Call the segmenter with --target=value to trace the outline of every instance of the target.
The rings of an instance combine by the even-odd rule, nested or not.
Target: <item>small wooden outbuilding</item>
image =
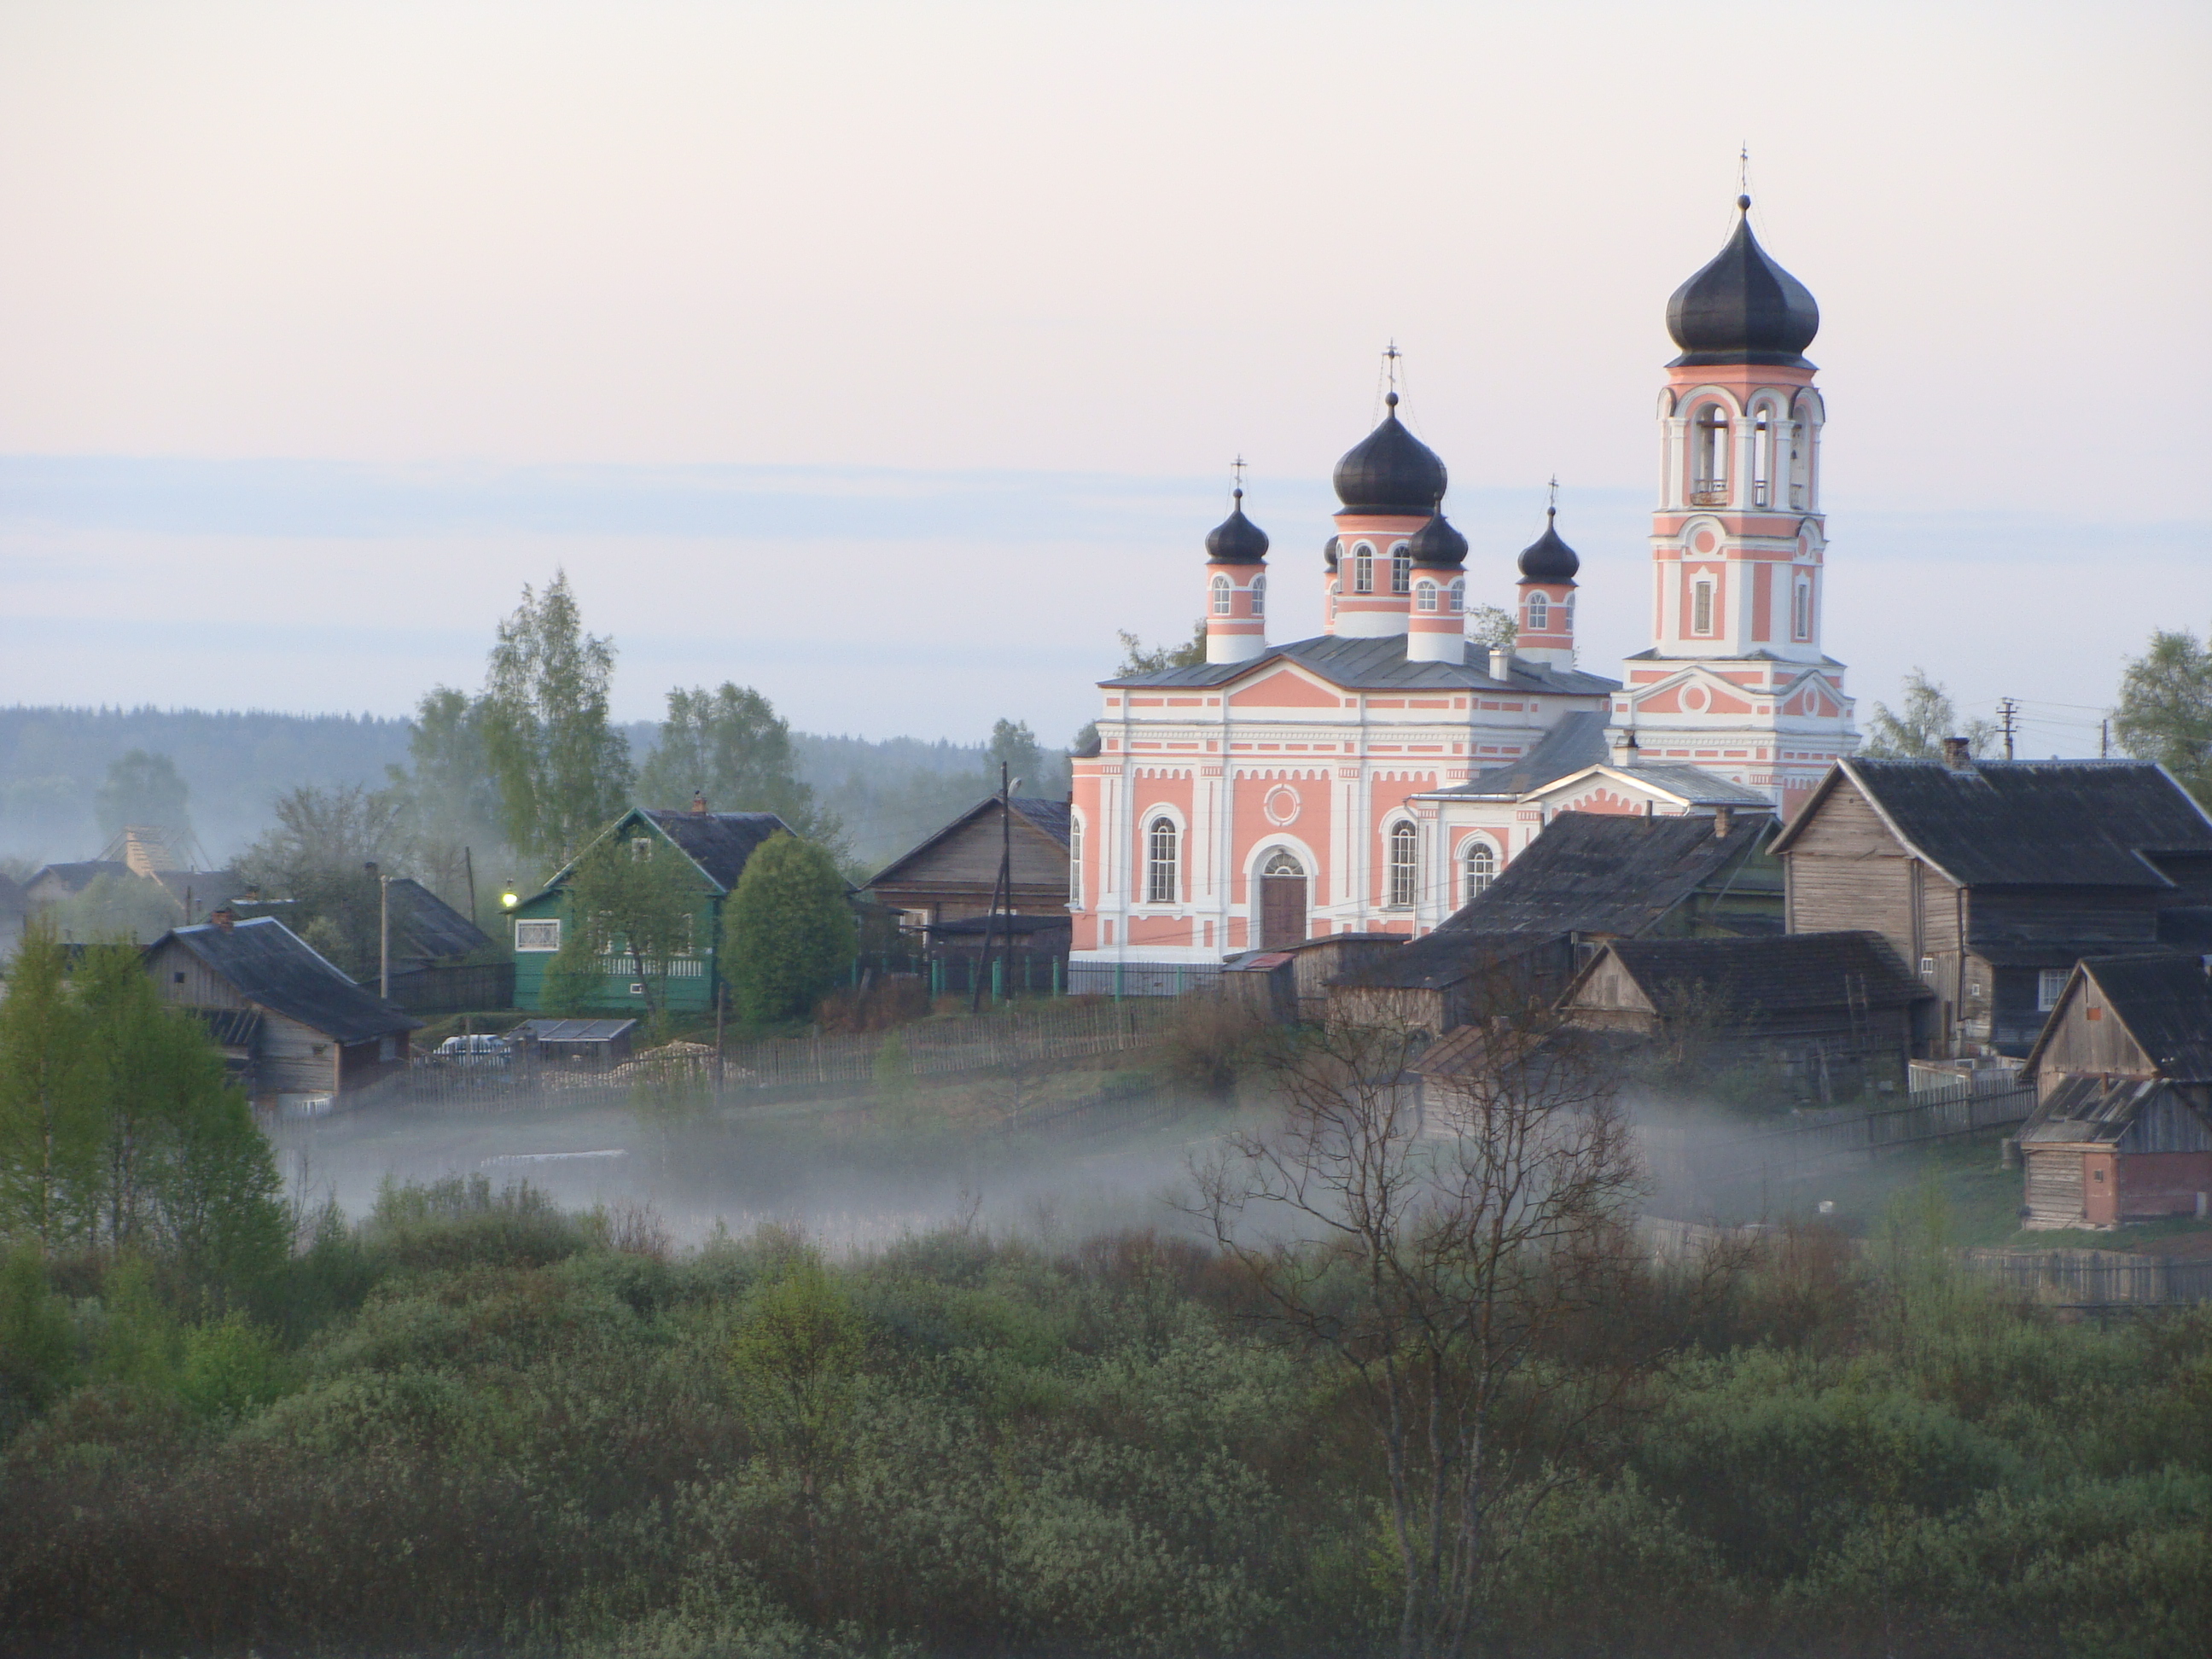
[[[2025,1168],[2026,1225],[2035,1228],[2105,1227],[2171,1214],[2204,1213],[2212,1199],[2212,982],[2197,957],[2160,951],[2082,963],[2074,969],[2027,1063],[2039,1098],[2036,1110],[2018,1137]]]

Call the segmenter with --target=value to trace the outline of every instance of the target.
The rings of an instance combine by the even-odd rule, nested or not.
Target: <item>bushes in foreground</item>
[[[8,1259],[0,1285],[0,1648],[9,1653],[745,1655],[1346,1654],[1389,1650],[1391,1567],[1375,1451],[1344,1408],[1334,1375],[1249,1324],[1246,1287],[1211,1254],[1142,1235],[1096,1239],[1062,1253],[951,1231],[841,1263],[776,1231],[678,1255],[633,1218],[564,1215],[531,1193],[456,1182],[390,1192],[359,1227],[325,1226],[283,1298],[216,1318],[171,1300],[145,1264]],[[1922,1273],[1909,1294],[1795,1244],[1745,1273],[1638,1404],[1595,1431],[1571,1464],[1502,1468],[1550,1492],[1487,1588],[1483,1649],[1516,1655],[2176,1655],[2200,1651],[2212,1575],[2212,1323],[2201,1316],[2063,1327]]]

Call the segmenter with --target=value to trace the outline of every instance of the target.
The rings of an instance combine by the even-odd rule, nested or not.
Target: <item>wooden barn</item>
[[[218,910],[208,923],[173,929],[145,950],[144,963],[163,999],[202,1013],[257,1109],[264,1112],[308,1110],[408,1066],[413,1020],[357,984],[272,917],[236,921],[228,910]]]
[[[1650,817],[1571,812],[1559,814],[1489,887],[1431,933],[1389,951],[1341,977],[1331,997],[1340,1018],[1402,1024],[1438,1036],[1461,1026],[1497,998],[1552,1000],[1606,944],[1620,939],[1735,937],[1778,933],[1781,927],[1781,871],[1764,850],[1777,829],[1772,814],[1723,811],[1701,815]]]
[[[1970,761],[1959,744],[1948,762],[1853,759],[1837,763],[1773,846],[1785,869],[1785,904],[1790,933],[1872,927],[1913,968],[1936,998],[1919,1050],[1925,1058],[2027,1054],[2077,961],[2192,939],[2203,931],[2212,896],[2212,818],[2158,765],[2134,761]]]
[[[2018,1137],[2025,1168],[2025,1206],[2029,1227],[2106,1227],[2172,1214],[2204,1214],[2212,1199],[2212,984],[2199,957],[2159,951],[2081,963],[2071,974],[2027,1065],[2039,1094],[2037,1109]]]
[[[1607,946],[1574,980],[1559,1005],[1571,1024],[1695,1048],[1717,1065],[1752,1063],[1778,1067],[1807,1096],[1824,1099],[1905,1086],[1915,1008],[1929,994],[1881,936],[1869,931],[1750,939],[1647,939],[1619,940]]]
[[[903,912],[910,932],[927,933],[941,923],[990,915],[1003,850],[1011,843],[1012,892],[998,908],[1026,917],[1054,916],[1065,926],[1070,904],[1072,814],[1066,801],[1013,796],[1004,824],[996,796],[978,803],[877,873],[862,890],[868,897]]]

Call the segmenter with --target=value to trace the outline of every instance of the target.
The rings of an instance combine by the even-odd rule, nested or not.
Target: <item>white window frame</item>
[[[1266,574],[1262,574],[1254,577],[1250,588],[1251,615],[1256,618],[1265,615],[1265,598],[1267,581]]]
[[[1497,849],[1487,836],[1478,835],[1470,837],[1462,848],[1461,860],[1463,875],[1463,903],[1469,902],[1484,892],[1496,878],[1498,864]]]
[[[557,951],[561,947],[562,922],[559,918],[517,918],[514,926],[515,938],[514,949],[519,953],[547,953]],[[546,942],[525,942],[527,939]]]
[[[1800,642],[1812,638],[1812,582],[1809,575],[1800,574],[1793,585],[1793,638]]]
[[[1728,409],[1717,401],[1703,404],[1692,419],[1693,450],[1692,489],[1694,496],[1708,501],[1711,497],[1725,495],[1728,488],[1729,447],[1733,425]]]
[[[639,835],[631,836],[629,843],[631,859],[636,862],[648,862],[653,855],[653,838],[648,836]]]
[[[1405,596],[1410,592],[1411,583],[1412,558],[1408,544],[1401,542],[1394,545],[1391,550],[1391,593],[1395,596]]]
[[[1714,633],[1714,581],[1710,576],[1701,575],[1693,580],[1692,586],[1692,635],[1708,638]]]
[[[1415,609],[1424,613],[1435,613],[1438,609],[1438,590],[1436,583],[1425,580],[1415,585]]]
[[[1081,910],[1083,889],[1081,866],[1084,825],[1080,817],[1070,816],[1068,908],[1073,910]]]
[[[1374,590],[1374,550],[1369,544],[1360,543],[1355,546],[1353,556],[1352,591],[1359,594],[1371,593]]]
[[[1210,583],[1212,614],[1218,617],[1226,617],[1231,615],[1231,585],[1227,576],[1215,575]]]
[[[1391,824],[1386,832],[1386,908],[1406,908],[1414,906],[1419,894],[1419,828],[1412,820],[1401,819]]]
[[[1465,580],[1457,578],[1450,583],[1448,589],[1449,611],[1453,614],[1463,614],[1465,611],[1465,601],[1466,587]]]
[[[2038,1012],[2047,1013],[2057,1006],[2072,972],[2071,969],[2045,969],[2039,971],[2038,989]]]
[[[1526,626],[1532,634],[1549,631],[1549,619],[1550,602],[1541,592],[1531,591],[1526,603]]]
[[[1154,815],[1146,823],[1146,903],[1170,906],[1180,902],[1182,830],[1175,818],[1164,812]],[[1165,855],[1162,854],[1163,831],[1165,836]],[[1164,885],[1167,896],[1160,896]]]

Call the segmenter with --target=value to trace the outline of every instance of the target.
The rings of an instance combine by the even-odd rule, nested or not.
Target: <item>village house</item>
[[[513,963],[468,963],[464,959],[491,944],[490,935],[412,877],[386,878],[380,896],[389,943],[390,1001],[412,1012],[429,1013],[505,1008],[513,1006]],[[247,896],[233,901],[231,907],[240,916],[268,915],[285,920],[292,902]],[[379,876],[372,865],[362,877],[368,893],[374,896]]]
[[[200,1014],[258,1111],[283,1115],[321,1109],[332,1099],[406,1067],[410,1059],[410,1034],[419,1024],[357,984],[272,917],[237,920],[228,909],[218,909],[209,922],[173,929],[145,950],[143,962],[162,999]]]
[[[1782,927],[1780,868],[1765,850],[1777,827],[1771,808],[1759,800],[1751,813],[1730,805],[1689,816],[1632,816],[1574,811],[1559,812],[1510,866],[1443,926],[1346,973],[1329,994],[1331,1006],[1342,1018],[1401,1024],[1438,1036],[1466,1023],[1497,998],[1551,1000],[1607,944],[1622,939],[1733,937],[1779,933]]]
[[[1676,347],[1659,400],[1660,488],[1651,521],[1650,646],[1626,659],[1620,679],[1586,672],[1576,656],[1581,563],[1548,514],[1544,533],[1511,563],[1477,555],[1445,516],[1446,465],[1408,427],[1395,390],[1385,396],[1382,422],[1335,465],[1336,510],[1317,565],[1323,632],[1285,643],[1269,640],[1269,538],[1246,515],[1243,490],[1205,541],[1206,662],[1101,681],[1098,752],[1073,763],[1073,974],[1078,988],[1102,988],[1177,964],[1218,964],[1246,950],[1279,951],[1330,933],[1382,932],[1412,939],[1439,926],[1536,841],[1547,814],[1571,806],[1638,816],[1698,809],[1718,782],[1792,812],[1856,739],[1843,666],[1823,649],[1826,550],[1820,453],[1826,409],[1805,352],[1820,326],[1814,297],[1757,244],[1745,198],[1733,236],[1668,302],[1665,323]],[[1541,779],[1584,799],[1522,799],[1499,780],[1580,716],[1605,739],[1575,768]],[[1516,631],[1510,644],[1471,637],[1468,623],[1491,584],[1511,587]],[[1636,757],[1678,774],[1632,775]]]
[[[934,985],[946,992],[969,991],[988,954],[1001,963],[1000,978],[1008,989],[1062,989],[1071,937],[1072,814],[1067,802],[1037,797],[1011,797],[1003,813],[995,795],[976,804],[878,872],[861,890],[865,898],[897,912],[902,933],[928,956]],[[1002,859],[1009,871],[1008,892],[997,892]]]
[[[1914,1034],[1914,1010],[1930,995],[1881,935],[1867,931],[1759,938],[1648,938],[1618,940],[1605,946],[1569,987],[1558,1005],[1571,1025],[1622,1035],[1713,1068],[1752,1067],[1773,1071],[1805,1097],[1826,1101],[1902,1090]]]
[[[1854,758],[1838,763],[1773,845],[1785,868],[1785,904],[1790,933],[1820,933],[1867,927],[1880,932],[1936,995],[1921,1053],[1930,1059],[2027,1054],[2078,960],[2142,951],[2195,936],[2212,894],[2212,819],[2160,766],[2139,761],[1976,761],[1954,739],[1947,762]]]
[[[2175,1214],[2204,1216],[2212,1200],[2212,982],[2198,958],[2171,951],[2085,960],[2069,974],[2052,1014],[2027,1060],[2039,1105],[2017,1138],[2025,1165],[2025,1224],[2031,1228],[2104,1227]]]
[[[687,811],[633,808],[595,837],[586,852],[611,839],[636,860],[672,856],[699,880],[699,903],[692,917],[691,945],[669,963],[657,1005],[674,1014],[703,1015],[713,1009],[718,979],[714,965],[725,908],[752,854],[773,835],[789,830],[775,813],[709,812],[700,799]],[[530,1012],[543,1012],[545,973],[573,921],[566,887],[580,860],[573,859],[553,875],[543,888],[511,908],[509,927],[514,961],[514,1006]],[[588,1010],[611,1012],[634,1012],[645,1005],[646,988],[642,975],[653,967],[618,950],[599,957],[594,991],[584,1000]]]

